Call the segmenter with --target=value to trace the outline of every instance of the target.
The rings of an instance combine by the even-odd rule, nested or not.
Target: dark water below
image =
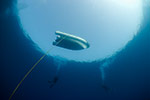
[[[70,61],[65,64],[62,62],[55,63],[53,58],[48,56],[43,59],[39,64],[27,78],[19,88],[11,100],[150,100],[150,7],[144,7],[144,18],[143,23],[139,31],[133,40],[129,42],[125,49],[117,53],[114,57],[101,61],[97,61],[90,63],[82,62],[84,63],[78,62]],[[1,0],[0,3],[0,100],[8,100],[9,97],[13,90],[19,82],[36,61],[43,55],[41,52],[36,49],[37,46],[28,38],[23,34],[23,31],[20,26],[18,16],[16,15],[13,7],[15,3],[15,0]],[[51,89],[48,80],[53,80],[57,72],[57,68],[60,63],[61,65],[58,75],[58,80],[56,84]],[[104,69],[105,75],[104,81],[101,73],[100,68],[103,62],[108,62],[112,60],[110,59],[114,59],[112,63],[108,64],[110,65]]]

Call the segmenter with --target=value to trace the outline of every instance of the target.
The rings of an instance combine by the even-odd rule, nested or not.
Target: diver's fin
[[[48,80],[49,85],[50,83],[50,88],[51,88],[55,85],[53,81]]]
[[[48,80],[48,83],[52,83],[52,81]]]
[[[50,87],[51,88],[55,85],[53,84],[51,84]]]

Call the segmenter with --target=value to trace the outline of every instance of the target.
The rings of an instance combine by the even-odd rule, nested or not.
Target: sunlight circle
[[[142,18],[142,6],[140,2],[131,2],[129,0],[19,0],[18,3],[18,8],[21,24],[26,34],[30,36],[33,41],[41,48],[41,51],[46,52],[51,48],[54,48],[48,55],[55,56],[59,56],[69,60],[82,61],[93,61],[103,59],[112,55],[116,52],[122,49],[133,37],[137,32],[140,26]],[[58,47],[52,45],[52,43],[55,39],[55,32],[57,30],[75,35],[83,38],[87,40],[90,44],[90,48],[78,51],[73,51]],[[133,5],[131,6],[122,6],[123,1],[124,1],[125,5]],[[135,1],[141,1],[137,0]]]

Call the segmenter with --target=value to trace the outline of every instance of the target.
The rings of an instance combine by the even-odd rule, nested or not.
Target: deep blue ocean
[[[118,52],[112,57],[105,59],[101,61],[87,62],[83,62],[69,61],[66,63],[61,60],[57,60],[50,56],[46,56],[37,66],[23,82],[13,96],[11,100],[150,100],[150,6],[144,6],[144,15],[142,24],[136,36],[128,43],[124,49]],[[20,81],[33,65],[43,54],[43,53],[37,50],[35,45],[32,40],[26,37],[23,32],[24,32],[20,26],[20,21],[16,12],[15,11],[16,0],[0,0],[0,100],[8,100],[12,92],[17,85]],[[105,73],[105,77],[102,73],[101,68],[105,63],[110,65],[103,70]],[[57,77],[57,81],[52,88],[50,81],[56,81],[53,79]]]

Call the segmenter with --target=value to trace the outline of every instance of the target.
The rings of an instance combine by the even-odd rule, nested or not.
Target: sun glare
[[[139,6],[141,4],[141,0],[111,0],[121,6],[128,7],[132,7]]]

